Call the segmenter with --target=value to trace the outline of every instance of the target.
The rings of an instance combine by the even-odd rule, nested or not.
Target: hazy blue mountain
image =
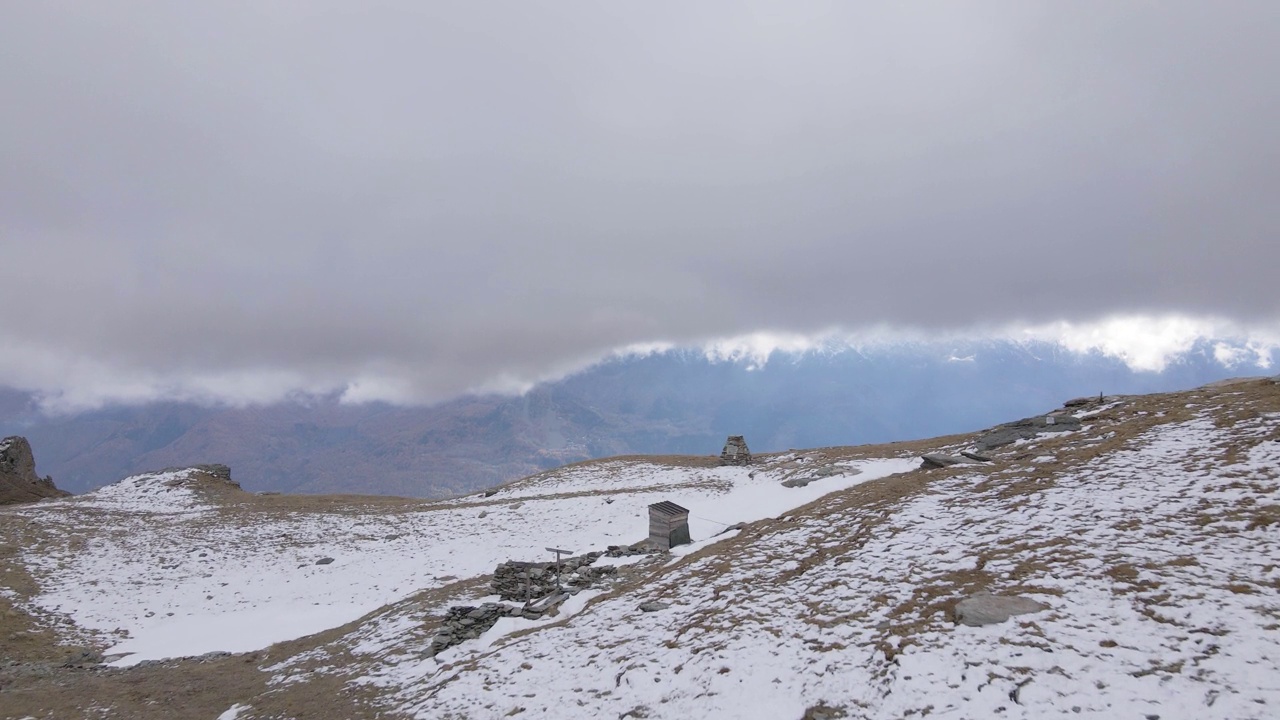
[[[11,390],[0,391],[0,435],[22,434],[32,442],[41,474],[51,474],[60,487],[79,492],[145,470],[203,462],[226,463],[246,489],[300,492],[347,492],[437,496],[469,491],[575,460],[627,453],[717,454],[727,434],[744,434],[754,452],[903,440],[977,429],[1050,409],[1072,396],[1153,392],[1189,388],[1226,377],[1268,373],[1256,366],[1225,367],[1214,359],[1213,342],[1202,342],[1159,373],[1133,371],[1121,361],[1098,354],[1076,354],[1050,343],[987,342],[902,344],[836,352],[776,353],[760,368],[744,362],[710,361],[702,352],[674,351],[613,359],[518,397],[469,397],[422,409],[378,404],[346,405],[329,396],[242,409],[174,403],[109,408],[67,416],[43,416],[30,396]]]

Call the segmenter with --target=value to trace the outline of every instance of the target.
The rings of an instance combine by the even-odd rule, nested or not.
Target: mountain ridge
[[[1120,360],[1100,353],[1078,354],[1053,343],[992,341],[963,343],[935,341],[772,356],[715,361],[704,352],[679,350],[616,358],[516,397],[469,396],[422,409],[381,404],[343,404],[336,395],[273,405],[235,408],[169,403],[107,409],[64,417],[48,417],[34,411],[34,398],[13,393],[0,417],[0,430],[26,435],[39,448],[43,464],[67,490],[79,492],[149,468],[215,461],[235,466],[238,479],[251,490],[321,493],[350,492],[439,498],[467,492],[577,460],[621,454],[713,454],[728,434],[745,434],[753,448],[772,452],[794,447],[880,442],[966,431],[1030,413],[1065,396],[1151,392],[1198,385],[1239,373],[1242,366],[1225,367],[1218,359],[1214,341],[1205,340],[1170,362],[1163,373],[1135,372]]]

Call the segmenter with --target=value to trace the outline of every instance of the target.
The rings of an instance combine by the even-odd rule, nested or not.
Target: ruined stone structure
[[[673,547],[692,542],[688,525],[688,518],[689,510],[669,501],[663,501],[649,506],[649,545],[660,550],[668,550]]]
[[[725,444],[720,457],[720,465],[726,465],[743,466],[751,464],[751,454],[745,441],[743,436],[729,436]]]
[[[507,561],[496,567],[491,584],[492,591],[506,601],[523,602],[518,606],[496,601],[477,606],[454,606],[448,610],[430,648],[431,655],[480,636],[504,617],[533,620],[557,613],[560,605],[574,594],[617,574],[617,566],[591,567],[605,552],[592,552],[580,556],[565,558],[558,563]],[[611,546],[610,551],[621,552],[625,549]]]
[[[591,586],[606,576],[616,574],[617,566],[590,567],[605,553],[592,552],[584,555],[562,559],[558,569],[555,561],[535,562],[509,561],[496,566],[491,583],[491,589],[504,600],[517,601],[536,600],[553,594],[563,589],[573,591]]]

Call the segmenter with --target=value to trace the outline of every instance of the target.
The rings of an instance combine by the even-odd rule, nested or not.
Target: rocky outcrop
[[[1064,432],[1079,430],[1082,422],[1072,415],[1059,413],[1037,416],[999,426],[977,439],[976,444],[980,450],[989,450],[1011,444],[1021,440],[1034,438],[1042,434]]]
[[[851,476],[862,473],[860,469],[833,465],[829,465],[817,468],[807,477],[795,477],[789,478],[781,483],[783,487],[805,487],[813,482],[829,477],[840,475]]]
[[[26,438],[18,436],[10,436],[0,441],[0,505],[38,501],[45,498],[68,496],[70,493],[57,489],[51,477],[40,478],[36,472],[34,456],[30,445]]]
[[[954,610],[956,624],[976,627],[1005,622],[1012,616],[1037,612],[1048,609],[1047,605],[1023,596],[998,596],[988,593],[978,593],[957,603]]]

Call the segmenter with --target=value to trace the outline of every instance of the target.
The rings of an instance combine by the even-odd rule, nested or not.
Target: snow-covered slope
[[[647,533],[647,504],[667,499],[697,510],[690,523],[694,539],[707,539],[729,524],[768,517],[832,491],[916,466],[912,459],[861,460],[838,467],[838,473],[802,488],[783,488],[778,481],[804,464],[786,455],[761,468],[673,467],[642,461],[606,461],[549,472],[484,495],[437,503],[396,502],[340,503],[330,509],[287,498],[210,498],[200,492],[200,470],[172,471],[131,477],[86,495],[41,505],[27,514],[52,538],[83,538],[83,542],[47,543],[27,561],[44,590],[33,602],[41,611],[65,614],[84,630],[109,633],[118,640],[105,651],[121,665],[152,659],[220,651],[243,652],[339,626],[415,592],[491,572],[500,561],[546,559],[545,546],[585,552],[641,540]]]
[[[970,449],[974,435],[875,447],[822,449],[762,458],[752,468],[720,468],[700,459],[635,458],[583,463],[528,478],[493,492],[441,503],[215,494],[170,479],[131,479],[112,492],[5,512],[26,520],[33,539],[23,558],[42,589],[27,606],[71,618],[89,637],[124,631],[111,642],[120,662],[221,649],[240,651],[346,624],[308,639],[275,646],[254,661],[268,689],[233,698],[239,718],[300,717],[297,703],[337,688],[366,716],[433,718],[808,718],[993,717],[1272,718],[1280,699],[1280,387],[1268,380],[1174,394],[1123,398],[1084,413],[1081,430],[1045,435],[994,450],[992,462],[918,471],[920,453]],[[492,600],[483,575],[501,561],[547,559],[546,546],[583,552],[640,540],[647,533],[647,504],[668,499],[690,508],[695,543],[668,554],[608,560],[623,565],[614,581],[576,595],[553,617],[504,619],[480,637],[432,656],[430,645],[448,606]],[[955,603],[982,593],[1030,598],[1047,609],[978,628],[956,624]]]

